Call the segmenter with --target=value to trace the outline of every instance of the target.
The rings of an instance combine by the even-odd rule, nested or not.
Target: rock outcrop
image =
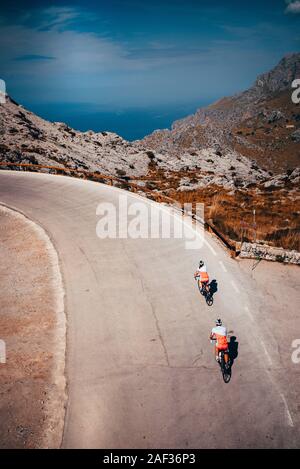
[[[74,169],[83,169],[91,171],[97,171],[118,176],[123,175],[136,176],[147,173],[150,160],[146,152],[135,145],[123,139],[115,133],[105,131],[96,133],[92,131],[82,132],[74,130],[64,123],[51,123],[37,116],[17,103],[7,96],[6,103],[0,105],[0,161],[38,164],[67,167]]]

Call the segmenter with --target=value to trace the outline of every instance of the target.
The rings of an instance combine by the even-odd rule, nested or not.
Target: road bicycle
[[[220,350],[218,356],[218,361],[221,371],[223,379],[225,383],[229,383],[229,382],[231,378],[231,369],[232,363],[230,355],[229,348],[225,349],[227,350]],[[217,339],[211,339],[211,343],[215,343]],[[224,358],[227,356],[227,359]]]
[[[229,350],[223,351],[224,350],[220,351],[219,352],[219,363],[221,370],[223,379],[225,383],[229,383],[229,382],[231,378],[231,362],[229,352]],[[225,360],[225,355],[227,355],[227,360]]]
[[[212,306],[213,302],[213,297],[211,291],[209,282],[207,281],[202,282],[202,286],[200,286],[200,280],[198,277],[197,281],[199,290],[201,294],[205,299],[208,306]]]

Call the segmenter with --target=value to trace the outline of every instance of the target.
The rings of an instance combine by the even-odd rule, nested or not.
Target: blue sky
[[[247,88],[254,80],[256,75],[273,67],[285,53],[300,51],[300,1],[270,0],[263,1],[163,0],[158,1],[120,0],[95,1],[91,0],[67,2],[27,1],[19,2],[12,0],[0,8],[0,77],[6,80],[8,93],[17,100],[46,117],[67,117],[70,122],[77,111],[76,126],[84,129],[86,116],[109,113],[125,117],[130,110],[132,120],[133,110],[150,112],[155,116],[165,113],[170,118],[177,117],[221,97]]]

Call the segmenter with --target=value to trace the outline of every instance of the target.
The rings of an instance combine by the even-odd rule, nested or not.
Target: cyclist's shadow
[[[218,284],[216,279],[213,279],[209,284],[210,294],[212,298],[214,295],[218,290]]]
[[[234,362],[238,357],[238,351],[239,343],[237,340],[236,336],[231,336],[230,339],[228,346],[229,354],[231,365],[232,366]]]

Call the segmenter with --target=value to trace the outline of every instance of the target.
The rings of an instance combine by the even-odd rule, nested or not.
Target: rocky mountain
[[[97,132],[90,131],[82,132],[73,129],[67,125],[59,122],[51,123],[39,117],[8,97],[5,104],[0,105],[0,162],[32,163],[53,166],[60,166],[75,169],[81,169],[124,177],[139,178],[157,170],[168,173],[177,173],[187,171],[194,172],[193,180],[200,186],[214,184],[230,188],[237,186],[244,186],[266,180],[271,176],[248,158],[229,148],[221,151],[207,145],[203,148],[188,152],[182,151],[179,155],[163,151],[151,150],[145,142],[128,142],[118,135],[109,131]],[[186,179],[181,186],[184,191],[189,185]]]
[[[127,174],[133,176],[138,176],[147,172],[150,160],[145,151],[123,139],[115,133],[105,131],[96,133],[92,131],[82,132],[74,130],[67,125],[59,122],[51,123],[35,115],[18,104],[8,96],[5,104],[0,105],[0,161],[39,164],[89,170],[120,176]]]
[[[180,158],[183,154],[201,158],[202,149],[213,148],[217,154],[224,155],[233,152],[252,160],[261,167],[279,173],[300,166],[300,112],[299,105],[293,103],[291,98],[292,92],[291,84],[295,78],[300,78],[300,53],[295,53],[284,57],[274,69],[258,77],[253,86],[249,89],[232,97],[224,98],[205,108],[199,109],[195,114],[175,122],[170,130],[159,130],[144,138],[141,143],[163,154]]]
[[[284,57],[274,69],[260,76],[249,90],[229,98],[224,98],[206,108],[199,109],[195,114],[175,122],[170,130],[159,130],[139,141],[129,142],[112,132],[80,132],[63,123],[50,123],[27,110],[7,96],[6,104],[0,104],[0,160],[10,162],[27,162],[62,166],[136,178],[147,175],[151,171],[160,171],[166,173],[193,172],[192,183],[188,184],[186,179],[181,186],[185,191],[192,184],[193,188],[213,184],[230,188],[243,187],[267,180],[276,175],[287,171],[291,174],[295,167],[300,166],[299,138],[300,128],[300,116],[299,105],[294,104],[291,99],[291,83],[296,77],[300,78],[300,53]]]

